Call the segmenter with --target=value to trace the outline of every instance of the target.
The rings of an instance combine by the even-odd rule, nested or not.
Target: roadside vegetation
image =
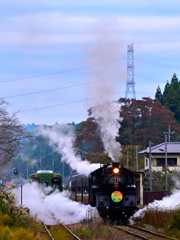
[[[142,216],[138,218],[134,219],[134,224],[135,224],[142,227],[152,231],[158,232],[158,233],[179,239],[180,235],[180,208],[176,210],[167,211],[169,210],[167,210],[161,211],[157,209],[150,209],[145,213],[143,217]],[[87,221],[81,224],[75,224],[71,226],[70,227],[73,232],[80,238],[83,240],[97,240],[101,239],[105,240],[114,239],[126,239],[127,235],[123,236],[122,232],[120,237],[116,230],[112,228],[110,224],[103,224],[103,222],[101,219],[97,219],[93,222],[94,221]]]
[[[5,190],[0,189],[0,240],[5,240],[9,239],[16,240],[44,240],[48,239],[46,235],[46,232],[43,225],[41,223],[37,222],[35,218],[31,217],[28,213],[28,209],[26,208],[21,207],[17,207],[16,208],[14,195],[10,192],[12,187]]]
[[[158,209],[150,209],[146,211],[143,217],[141,216],[138,218],[134,219],[136,223],[136,224],[140,225],[145,228],[149,229],[153,231],[156,231],[160,233],[170,235],[168,236],[179,238],[180,236],[180,205],[178,210],[165,210],[163,211]]]

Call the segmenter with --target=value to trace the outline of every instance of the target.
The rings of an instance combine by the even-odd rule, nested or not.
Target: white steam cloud
[[[56,224],[59,222],[67,224],[77,223],[94,215],[98,216],[96,209],[88,205],[86,205],[70,200],[67,194],[69,192],[65,191],[61,193],[57,191],[47,196],[44,194],[40,187],[37,183],[33,182],[34,183],[27,183],[23,185],[23,196],[22,200],[24,206],[29,207],[31,216],[37,216],[38,220],[50,225]],[[62,155],[62,160],[66,162],[70,165],[72,169],[77,171],[79,173],[88,175],[88,174],[101,166],[98,164],[91,164],[87,161],[82,161],[80,157],[75,154],[73,146],[75,135],[75,130],[73,126],[63,124],[61,125],[56,124],[52,127],[45,126],[40,128],[38,134],[41,134],[49,139],[50,145],[58,152]],[[21,194],[20,188],[16,188],[14,192],[19,203],[21,198],[20,194]]]
[[[167,196],[162,199],[163,200],[155,200],[154,202],[150,203],[142,209],[141,209],[134,214],[131,218],[130,222],[133,223],[133,218],[135,221],[135,219],[140,217],[143,218],[143,217],[146,212],[147,211],[151,209],[162,211],[166,211],[180,209],[180,191],[178,190],[174,190],[174,192],[171,196]]]
[[[100,165],[98,164],[90,164],[87,160],[83,161],[82,161],[80,156],[76,155],[73,145],[74,144],[75,136],[74,132],[75,130],[73,126],[63,124],[61,125],[56,124],[52,127],[41,127],[39,130],[39,134],[41,134],[49,139],[50,145],[54,147],[54,149],[62,155],[62,161],[64,161],[69,164],[72,169],[77,171],[78,173],[88,175],[93,171],[100,167]]]
[[[44,222],[45,224],[52,225],[59,223],[69,224],[76,223],[89,218],[88,214],[90,211],[92,215],[98,216],[95,208],[91,208],[89,205],[85,205],[71,200],[66,196],[67,192],[55,192],[50,195],[46,196],[42,191],[38,185],[39,184],[35,183],[28,183],[23,186],[22,204],[30,209],[30,214],[33,216],[37,216],[37,220]],[[17,188],[12,191],[16,196],[16,200],[20,203],[21,196],[21,192],[20,188]]]
[[[124,68],[120,58],[121,50],[121,46],[120,42],[118,38],[118,25],[113,19],[106,21],[103,18],[103,26],[101,22],[100,22],[93,31],[96,32],[96,38],[94,42],[90,45],[86,47],[85,51],[87,56],[87,65],[92,66],[89,70],[87,76],[87,80],[93,83],[89,86],[88,84],[87,94],[92,100],[90,103],[89,107],[91,107],[92,114],[95,118],[100,128],[101,136],[106,151],[109,155],[114,161],[119,161],[121,154],[121,148],[120,144],[116,142],[116,136],[118,136],[118,132],[120,127],[120,122],[121,120],[119,112],[120,108],[117,102],[114,102],[115,98],[115,91],[117,87],[120,88],[119,84],[124,78],[125,80]]]

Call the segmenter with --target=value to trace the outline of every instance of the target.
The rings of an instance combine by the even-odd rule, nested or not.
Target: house
[[[168,169],[171,171],[180,171],[180,142],[167,142],[167,161]],[[161,144],[151,147],[151,159],[152,165],[151,163],[152,169],[152,171],[162,171],[165,167],[165,143],[161,143]],[[144,166],[145,170],[148,170],[149,168],[149,146],[147,149],[140,152],[138,153],[144,155]]]

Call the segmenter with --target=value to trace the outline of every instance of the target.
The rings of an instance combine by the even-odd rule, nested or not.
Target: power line
[[[34,75],[20,78],[12,79],[8,80],[4,80],[0,81],[0,83],[6,83],[11,82],[24,80],[36,78],[42,78],[40,77],[55,75],[64,73],[69,72],[81,70],[93,67],[95,67],[95,65],[91,65],[93,66],[85,66],[74,68],[67,69],[55,72],[53,72],[41,74]],[[146,59],[145,58],[137,57],[136,59],[138,60],[139,59],[144,61],[150,64],[158,66],[157,65],[164,67],[173,69],[180,70],[180,68],[177,66],[172,65],[168,64],[155,61]]]
[[[64,103],[56,104],[42,107],[29,109],[25,110],[20,111],[23,112],[36,111],[41,110],[51,108],[62,106],[72,104],[78,103],[91,100],[93,98],[89,98],[81,100],[80,100]]]
[[[51,105],[42,107],[29,109],[21,110],[21,112],[23,112],[36,111],[40,110],[52,108],[61,106],[73,104],[83,102],[89,101],[95,98],[86,98],[86,99],[74,101],[63,103]],[[117,92],[116,94],[124,93],[124,91],[122,92]]]
[[[64,70],[56,72],[47,73],[43,74],[39,74],[26,77],[19,78],[7,80],[0,81],[0,83],[4,83],[18,81],[30,79],[43,77],[46,76],[55,75],[68,72],[76,71],[85,69],[93,67],[94,66],[85,66],[81,67],[69,69]]]
[[[176,70],[180,70],[180,67],[178,66],[171,65],[169,64],[156,61],[152,60],[149,60],[145,58],[138,57],[135,59],[139,60],[137,59],[143,60],[143,62],[146,62],[150,64],[163,67]]]
[[[156,81],[157,84],[157,80],[160,81],[165,81],[165,79],[158,78],[154,77],[141,74],[137,74],[136,72],[135,76],[136,74],[136,78],[138,78],[143,79],[141,78],[145,79],[144,78]]]
[[[67,86],[61,87],[50,89],[48,89],[40,91],[32,92],[21,94],[14,95],[2,97],[5,98],[12,98],[24,96],[39,94],[44,93],[55,91],[65,89],[76,87],[85,85],[92,84],[89,82],[87,83],[81,83]]]
[[[56,91],[60,90],[65,89],[76,87],[87,85],[93,84],[97,82],[98,81],[92,81],[90,82],[83,83],[68,85],[70,86],[56,87],[58,88],[49,89],[38,91],[33,92],[25,93],[14,95],[7,96],[3,96],[3,98],[12,98],[25,96],[38,94],[45,93],[49,92]],[[113,76],[109,79],[115,79],[118,77],[113,77]],[[105,79],[99,80],[101,81],[108,80],[109,78]]]

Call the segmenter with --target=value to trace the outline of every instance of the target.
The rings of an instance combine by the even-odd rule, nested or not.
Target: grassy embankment
[[[142,227],[149,229],[156,232],[176,238],[180,238],[180,208],[176,210],[164,210],[164,211],[156,209],[150,209],[146,211],[144,215],[134,219],[134,224],[139,225]],[[81,239],[98,240],[100,239],[107,240],[111,239],[113,237],[115,240],[116,234],[108,224],[104,225],[100,219],[94,219],[94,223],[86,221],[86,224],[82,224],[80,227],[72,226],[72,229]]]
[[[21,207],[16,207],[15,202],[15,198],[13,194],[10,192],[11,188],[4,190],[0,189],[0,240],[5,240],[9,239],[16,240],[44,240],[48,239],[43,224],[37,222],[35,218],[31,217],[28,213],[28,209]]]

